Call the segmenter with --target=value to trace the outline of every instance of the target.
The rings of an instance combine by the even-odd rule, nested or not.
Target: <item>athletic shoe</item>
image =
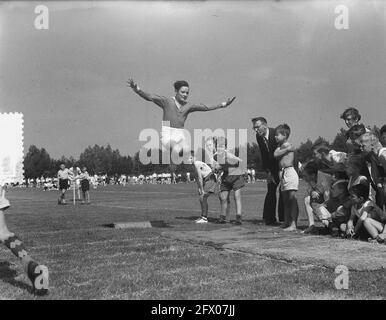
[[[5,197],[1,197],[0,200],[0,210],[5,210],[9,208],[10,207],[10,203],[9,202]]]
[[[30,261],[27,268],[27,273],[29,278],[32,283],[35,295],[46,295],[48,292],[49,278],[48,269],[47,267],[42,265],[38,265],[35,261]]]
[[[200,224],[204,223],[208,223],[208,219],[206,217],[203,217],[199,218],[199,219],[194,222]]]
[[[310,226],[301,232],[301,233],[306,234],[312,234],[314,235],[319,234],[317,226],[316,228],[315,225],[312,225]]]

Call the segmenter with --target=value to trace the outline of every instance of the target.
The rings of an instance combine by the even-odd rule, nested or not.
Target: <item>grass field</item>
[[[195,183],[174,185],[163,185],[109,186],[91,190],[92,204],[88,206],[76,205],[57,206],[57,191],[44,192],[36,189],[10,189],[7,194],[12,206],[7,217],[9,228],[21,237],[32,256],[50,268],[50,294],[46,297],[34,297],[30,292],[30,285],[18,262],[3,245],[0,249],[0,299],[242,299],[384,299],[386,295],[385,271],[350,272],[350,285],[348,290],[336,290],[333,282],[337,276],[332,269],[277,260],[262,256],[227,250],[219,250],[216,246],[196,244],[172,239],[161,235],[165,230],[208,230],[223,228],[233,228],[233,224],[221,225],[214,224],[198,225],[192,223],[200,214]],[[243,190],[243,201],[244,227],[253,230],[261,219],[265,188],[265,183],[248,184]],[[116,229],[105,226],[114,222],[126,222],[130,221],[162,221],[151,228],[133,229]],[[213,197],[210,201],[210,217],[218,217],[219,201]],[[300,225],[306,224],[302,200],[305,193],[303,186],[298,195],[301,210]]]

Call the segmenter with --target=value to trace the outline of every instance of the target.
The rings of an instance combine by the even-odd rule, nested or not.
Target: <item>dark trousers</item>
[[[271,181],[267,183],[267,192],[264,203],[263,218],[266,223],[273,223],[277,221],[276,218],[276,214],[277,188],[279,184],[272,181]],[[280,195],[279,196],[278,213],[279,221],[282,222],[284,221],[284,210],[282,196],[280,190],[279,191]]]

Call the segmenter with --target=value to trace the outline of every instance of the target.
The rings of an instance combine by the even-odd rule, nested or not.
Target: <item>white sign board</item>
[[[11,183],[22,182],[24,177],[23,160],[23,113],[0,113],[0,185],[4,185],[6,183]]]

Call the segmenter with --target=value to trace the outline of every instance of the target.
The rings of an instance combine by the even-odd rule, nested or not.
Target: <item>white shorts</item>
[[[177,145],[181,146],[184,150],[186,148],[190,148],[189,142],[186,136],[186,129],[182,128],[175,128],[167,126],[162,126],[161,136],[161,140],[162,146],[166,147],[165,148],[171,147],[173,148],[176,144]]]
[[[299,179],[298,175],[294,167],[287,167],[280,170],[280,179],[281,191],[298,190],[299,180]]]

